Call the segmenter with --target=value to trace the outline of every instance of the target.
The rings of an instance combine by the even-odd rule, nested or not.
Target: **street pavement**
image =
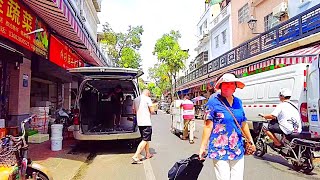
[[[162,180],[167,179],[167,172],[176,161],[187,158],[199,150],[203,124],[203,120],[196,120],[195,144],[191,144],[187,141],[183,141],[170,132],[171,120],[171,116],[160,111],[157,115],[153,115],[153,138],[151,144],[151,152],[155,155],[152,159],[143,161],[143,164],[131,164],[131,157],[136,149],[129,149],[126,142],[100,142],[82,143],[78,144],[74,151],[74,154],[83,154],[90,153],[89,157],[85,163],[80,167],[73,179],[74,180],[82,179],[89,180]],[[273,153],[264,156],[262,159],[251,156],[245,157],[245,180],[258,180],[299,179],[320,179],[320,172],[317,167],[312,174],[308,175],[292,170],[290,164],[279,156]],[[213,168],[212,160],[207,159],[198,180],[215,180]]]
[[[148,160],[144,160],[142,164],[131,164],[131,158],[136,149],[131,149],[127,141],[114,141],[110,142],[102,141],[75,143],[75,141],[64,141],[64,150],[57,152],[50,152],[50,142],[37,145],[30,145],[30,157],[35,161],[50,169],[54,177],[54,180],[163,180],[167,179],[167,173],[174,163],[180,159],[184,159],[199,151],[201,137],[203,126],[203,120],[196,120],[195,144],[191,144],[187,141],[182,141],[175,135],[170,132],[171,122],[171,116],[160,111],[157,115],[152,115],[153,129],[153,135],[151,145],[151,151],[155,156]],[[276,154],[271,152],[270,154],[266,154],[263,158],[257,158],[253,156],[249,156],[245,157],[245,180],[265,180],[310,179],[320,179],[320,171],[317,167],[310,176],[293,170],[289,163]],[[213,168],[212,160],[206,159],[203,169],[198,180],[215,180]]]

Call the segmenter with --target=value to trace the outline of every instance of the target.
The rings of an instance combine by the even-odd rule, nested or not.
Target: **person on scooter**
[[[279,98],[281,102],[281,103],[277,105],[277,106],[271,114],[263,115],[262,116],[266,119],[270,121],[268,127],[264,127],[264,130],[267,135],[272,139],[275,147],[280,147],[283,145],[282,144],[275,135],[274,133],[283,134],[300,133],[302,130],[302,126],[300,114],[296,106],[293,102],[290,101],[291,96],[292,94],[291,90],[290,90],[286,88],[281,88],[279,94]]]

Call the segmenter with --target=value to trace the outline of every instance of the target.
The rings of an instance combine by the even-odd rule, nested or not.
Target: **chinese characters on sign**
[[[60,40],[56,37],[52,35],[51,34],[50,41],[50,45],[49,52],[50,50],[49,56],[49,60],[62,67],[66,69],[79,67],[83,67],[85,65],[84,64],[81,58],[76,54],[75,55],[75,51],[70,48],[67,44]]]
[[[18,0],[0,0],[0,35],[5,37],[29,50],[47,58],[48,50],[48,32],[46,27],[40,19],[38,18]],[[43,32],[33,33],[28,35],[28,33],[41,28],[45,29]]]

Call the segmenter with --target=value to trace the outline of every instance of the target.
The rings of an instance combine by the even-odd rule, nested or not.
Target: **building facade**
[[[233,40],[233,47],[236,47],[250,39],[258,35],[257,34],[265,32],[288,19],[288,0],[275,0],[271,1],[267,0],[239,0],[235,1],[231,1],[232,5],[231,11],[233,32],[232,30],[233,35],[234,33]],[[256,21],[253,29],[250,29],[248,22],[251,19],[257,20]],[[285,7],[282,10],[281,7]],[[281,13],[278,11],[282,11]]]
[[[311,53],[317,52],[319,46],[314,44],[320,43],[320,4],[313,6],[293,17],[289,16],[289,7],[292,6],[285,1],[277,1],[255,0],[250,1],[240,0],[238,1],[231,1],[231,27],[233,36],[232,41],[233,48],[231,48],[219,56],[215,57],[199,67],[192,67],[193,71],[180,78],[177,84],[176,89],[180,95],[191,93],[195,95],[201,95],[213,88],[218,77],[222,74],[228,72],[234,73],[239,77],[243,77],[282,67],[291,65],[291,64],[312,62],[313,57],[319,57]]]
[[[289,17],[293,17],[313,7],[320,3],[318,0],[288,0],[288,11]]]

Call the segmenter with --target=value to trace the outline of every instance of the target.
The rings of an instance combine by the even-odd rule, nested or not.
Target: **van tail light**
[[[73,112],[74,115],[73,120],[73,124],[75,125],[79,125],[80,124],[79,119],[79,109],[74,109]]]
[[[307,103],[302,103],[300,107],[300,111],[302,122],[308,122],[308,116],[307,107]]]

